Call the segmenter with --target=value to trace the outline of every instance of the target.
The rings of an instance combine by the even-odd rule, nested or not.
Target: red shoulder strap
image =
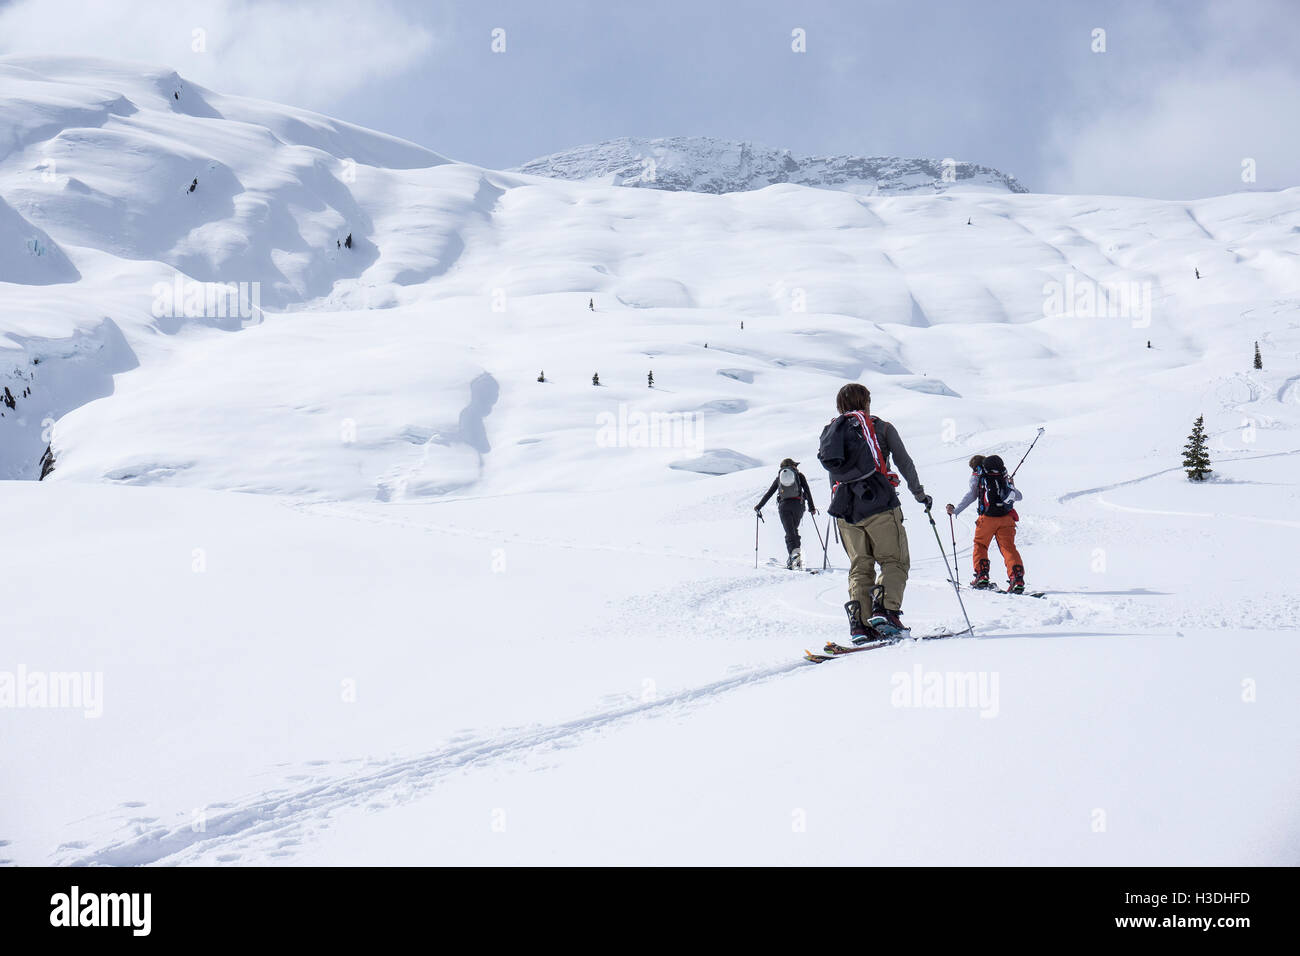
[[[878,440],[873,423],[875,419],[866,415],[859,410],[847,413],[860,427],[864,437],[868,443],[877,471],[888,479],[895,486],[899,485],[900,479],[887,468],[884,455]]]

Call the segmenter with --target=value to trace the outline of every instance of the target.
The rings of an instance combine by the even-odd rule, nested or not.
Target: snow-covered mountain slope
[[[965,189],[1018,193],[1029,191],[1013,177],[986,166],[954,160],[848,156],[797,157],[786,151],[755,144],[695,136],[643,139],[625,137],[571,149],[532,160],[517,168],[519,172],[573,181],[718,194],[748,191],[784,183],[838,190],[864,195],[930,195]]]
[[[1290,561],[1300,502],[1300,189],[1185,202],[967,191],[874,197],[788,184],[724,195],[625,189],[479,169],[328,118],[198,90],[167,71],[66,58],[0,58],[0,322],[0,474],[34,480],[47,444],[56,462],[45,481],[0,481],[9,568],[0,580],[6,639],[1,660],[0,860],[24,863],[676,862],[705,863],[1297,863],[1300,705],[1293,693],[1300,611]],[[1048,429],[1021,471],[1020,546],[1044,600],[965,594],[978,639],[916,643],[813,666],[800,653],[844,634],[845,556],[832,542],[826,576],[768,568],[784,547],[770,508],[755,566],[753,507],[785,455],[801,460],[819,507],[829,491],[814,452],[838,387],[850,379],[867,383],[939,502],[959,498],[974,451],[1018,459],[1040,424]],[[913,561],[904,615],[919,632],[962,622],[943,556],[923,510],[904,501]],[[21,673],[99,675],[103,695],[86,707],[17,706],[3,695]],[[1204,413],[1216,479],[1192,486],[1176,466],[1193,419]],[[203,283],[248,283],[261,308],[219,310]],[[901,694],[935,677],[985,690],[969,701]],[[960,573],[969,573],[972,515],[955,520]],[[803,523],[806,552],[827,528]]]

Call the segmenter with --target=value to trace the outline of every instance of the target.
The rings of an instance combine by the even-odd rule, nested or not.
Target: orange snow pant
[[[975,572],[979,572],[982,562],[988,559],[989,543],[995,538],[1004,561],[1009,578],[1013,573],[1013,567],[1019,565],[1023,568],[1023,561],[1015,545],[1016,520],[1009,514],[1004,516],[981,515],[977,518],[974,538],[973,561]]]

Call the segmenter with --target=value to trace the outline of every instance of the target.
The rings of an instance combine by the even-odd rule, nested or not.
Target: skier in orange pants
[[[1015,543],[1017,515],[1013,504],[1024,497],[1015,487],[1000,456],[976,456],[971,459],[972,475],[968,492],[956,506],[948,503],[946,510],[949,515],[958,514],[973,502],[978,501],[978,511],[972,556],[975,572],[971,587],[979,589],[990,588],[988,548],[991,541],[996,540],[1008,574],[1008,589],[1014,593],[1024,593],[1024,564]]]

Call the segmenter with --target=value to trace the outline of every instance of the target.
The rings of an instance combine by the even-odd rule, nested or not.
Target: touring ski
[[[1026,591],[1022,592],[1018,595],[1014,592],[1001,588],[995,585],[991,585],[987,587],[975,587],[968,585],[964,586],[957,584],[960,589],[972,591],[983,591],[994,593],[1021,596],[1027,596],[1037,598],[1042,598],[1046,596],[1048,592],[1042,591]],[[949,583],[953,583],[949,578]]]
[[[903,643],[909,640],[938,640],[958,637],[970,632],[966,630],[959,631],[945,631],[896,639],[875,638],[864,644],[850,647],[829,641],[825,646],[821,655],[805,650],[805,659],[814,663],[820,663],[861,651],[866,651]]]
[[[812,574],[819,574],[832,569],[800,567],[787,568],[784,563],[774,558],[769,558],[769,566],[775,569],[797,571]]]

